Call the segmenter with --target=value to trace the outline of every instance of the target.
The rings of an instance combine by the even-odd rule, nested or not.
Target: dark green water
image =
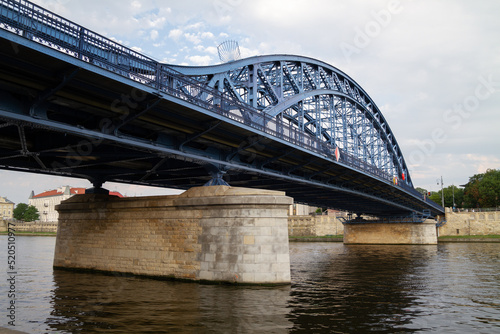
[[[500,244],[441,244],[437,246],[345,246],[340,243],[291,243],[292,286],[282,287],[238,287],[161,281],[132,277],[69,272],[51,269],[55,237],[16,237],[18,267],[16,281],[16,329],[34,333],[336,333],[500,333]],[[2,279],[0,290],[1,301],[0,326],[7,327],[6,307],[8,300],[6,279]],[[0,263],[6,268],[7,236],[0,236]]]

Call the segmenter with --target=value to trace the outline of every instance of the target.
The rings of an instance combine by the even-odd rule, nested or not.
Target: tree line
[[[13,216],[15,219],[23,221],[28,222],[34,221],[39,219],[39,213],[36,207],[23,203],[19,203],[13,211]]]
[[[427,196],[436,203],[441,205],[442,201],[442,192],[444,195],[444,203],[445,207],[464,208],[497,208],[500,204],[500,170],[492,169],[488,169],[485,173],[477,174],[469,178],[469,182],[463,188],[452,185],[443,189],[443,191],[429,192],[425,189],[416,187],[416,190]]]

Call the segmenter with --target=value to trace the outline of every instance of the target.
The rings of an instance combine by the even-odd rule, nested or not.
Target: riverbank
[[[57,232],[32,232],[20,231],[16,231],[13,233],[17,236],[48,236],[55,237],[57,234]],[[8,232],[6,231],[2,231],[1,233],[0,231],[0,235],[8,235]]]
[[[29,333],[21,331],[10,329],[11,328],[0,327],[0,334],[29,334]]]
[[[0,327],[0,334],[29,334],[29,333],[21,331],[10,329],[11,328]]]
[[[343,242],[343,236],[341,235],[329,235],[327,236],[295,236],[289,237],[289,242]]]
[[[500,235],[472,235],[470,236],[446,236],[438,237],[438,243],[453,242],[481,242],[496,243],[500,243]],[[333,236],[310,236],[290,237],[289,240],[291,242],[343,242],[343,235],[335,235]]]
[[[500,235],[463,235],[459,236],[444,236],[438,237],[438,242],[481,242],[496,243],[500,243]]]
[[[500,243],[500,235],[473,235],[471,236],[444,236],[438,237],[438,242],[479,242]],[[343,235],[334,235],[332,236],[308,236],[290,237],[288,242],[343,242]],[[17,236],[42,236],[54,237],[58,234],[55,232],[32,232],[16,231],[15,234]],[[0,232],[0,235],[7,235],[9,232]]]

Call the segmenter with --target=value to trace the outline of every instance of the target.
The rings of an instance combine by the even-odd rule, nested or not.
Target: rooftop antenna
[[[239,46],[237,41],[231,40],[229,40],[222,43],[217,47],[220,60],[223,64],[228,62],[237,60],[241,58],[241,56]]]

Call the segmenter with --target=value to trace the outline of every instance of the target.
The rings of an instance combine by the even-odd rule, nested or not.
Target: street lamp
[[[452,191],[453,201],[452,206],[453,204],[453,213],[455,210],[455,206],[456,206],[455,202],[454,193],[454,183],[452,186]]]
[[[442,175],[440,179],[441,180],[437,179],[437,184],[438,186],[440,182],[441,183],[441,187],[442,201],[442,205],[443,209],[445,207],[444,204],[444,197],[443,184],[443,180]]]

